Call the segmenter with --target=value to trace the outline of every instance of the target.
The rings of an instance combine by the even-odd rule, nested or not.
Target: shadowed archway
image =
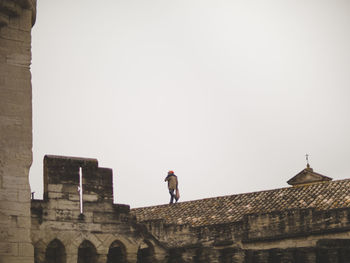
[[[150,242],[145,240],[145,241],[142,242],[138,250],[137,257],[137,263],[150,263],[154,262],[154,250],[153,246]]]
[[[78,263],[96,263],[97,261],[97,254],[95,246],[89,241],[88,240],[84,240],[80,245],[78,249]]]
[[[125,263],[126,261],[126,249],[122,242],[116,240],[110,245],[107,257],[107,263]]]
[[[45,261],[45,257],[46,247],[45,243],[41,240],[34,244],[34,263],[44,263]]]
[[[45,256],[45,263],[66,263],[66,255],[65,248],[61,241],[57,240],[59,239],[55,239],[49,243],[46,249]]]

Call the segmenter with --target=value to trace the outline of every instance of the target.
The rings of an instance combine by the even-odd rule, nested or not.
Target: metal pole
[[[80,203],[80,214],[83,214],[83,193],[82,178],[82,169],[80,166],[79,171],[79,193],[80,197],[79,195]]]

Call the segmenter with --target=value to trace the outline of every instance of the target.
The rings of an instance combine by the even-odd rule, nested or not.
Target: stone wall
[[[350,262],[350,208],[318,210],[312,209],[290,209],[265,213],[257,213],[247,214],[239,221],[220,224],[216,223],[198,226],[192,226],[188,224],[167,224],[164,219],[151,220],[140,222],[133,215],[128,205],[113,204],[112,169],[99,167],[96,159],[79,158],[56,156],[44,156],[44,200],[32,200],[32,224],[31,237],[35,250],[34,257],[36,263],[52,262],[53,257],[58,263],[91,263],[131,262],[136,263],[147,262],[170,263],[331,263]],[[83,192],[81,199],[78,189],[81,181]],[[83,201],[83,212],[81,213],[80,201]],[[174,204],[171,208],[182,204]]]
[[[32,100],[30,64],[31,60],[31,29],[35,19],[35,10],[36,2],[32,0],[1,0],[0,5],[0,262],[12,263],[17,262],[25,263],[33,262],[33,248],[30,241],[30,193],[28,177],[32,159]]]
[[[96,159],[77,158],[56,156],[44,156],[44,200],[32,200],[32,241],[35,248],[35,263],[52,262],[65,262],[69,263],[84,262],[98,263],[115,262],[164,262],[166,249],[148,232],[144,226],[136,223],[135,219],[130,213],[130,207],[126,205],[113,203],[112,169],[98,167],[98,163]],[[80,183],[79,178],[80,168],[82,168],[83,214],[80,209],[80,199],[78,188]],[[60,260],[50,261],[59,254]]]
[[[247,215],[244,220],[244,232],[242,241],[246,243],[251,242],[264,241],[284,240],[290,238],[302,237],[320,234],[323,235],[350,231],[350,208],[343,208],[341,209],[333,209],[321,211],[310,209],[297,209],[272,212],[273,213]]]
[[[131,215],[129,205],[113,204],[112,169],[99,167],[96,159],[46,156],[44,160],[44,200],[30,200],[28,176],[32,160],[32,134],[31,75],[30,71],[31,55],[31,29],[35,21],[36,9],[36,0],[0,0],[0,263],[41,263],[48,262],[71,263],[110,263],[114,262],[161,263],[335,263],[350,262],[350,208],[316,210],[310,209],[297,209],[245,215],[242,221],[220,224],[214,224],[198,227],[192,227],[186,224],[167,224],[162,220],[154,220],[139,222]],[[78,190],[80,168],[82,172],[83,195],[81,199]],[[81,211],[81,201],[83,202],[83,211]]]
[[[297,209],[258,214],[247,214],[242,221],[225,224],[217,224],[198,227],[193,227],[186,225],[165,224],[163,220],[153,220],[142,222],[152,234],[162,243],[168,246],[168,262],[188,263],[192,262],[213,263],[211,262],[224,263],[336,263],[350,262],[350,209],[332,209],[321,211],[310,209]]]

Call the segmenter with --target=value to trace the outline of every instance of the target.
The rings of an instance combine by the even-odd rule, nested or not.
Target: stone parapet
[[[61,259],[54,262],[87,262],[83,259],[91,254],[94,258],[93,262],[140,262],[161,262],[166,254],[164,247],[148,232],[144,226],[136,223],[135,217],[131,215],[129,205],[113,204],[113,190],[112,169],[99,167],[97,159],[47,155],[44,158],[44,200],[32,200],[31,207],[31,237],[36,251],[34,256],[37,263],[49,262],[54,258],[50,255],[51,247],[60,247]],[[77,190],[81,182],[82,192],[81,197]],[[80,210],[80,202],[83,202],[83,211]]]
[[[47,155],[44,158],[44,199],[60,199],[79,202],[79,195],[78,188],[80,185],[79,176],[79,171],[81,170],[82,181],[83,201],[87,203],[99,201],[99,202],[106,201],[112,204],[113,202],[113,174],[112,169],[98,167],[98,162],[96,159],[71,157]]]
[[[323,234],[345,232],[350,231],[350,208],[344,208],[342,209],[335,209],[323,211],[320,211],[312,209],[295,209],[282,211],[278,211],[271,213],[257,214],[247,215],[244,220],[243,235],[243,242],[271,241],[291,238],[304,237]]]

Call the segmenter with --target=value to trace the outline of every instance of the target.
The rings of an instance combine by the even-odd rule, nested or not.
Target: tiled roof
[[[256,192],[225,196],[178,203],[170,205],[163,205],[131,209],[131,213],[134,214],[139,222],[151,220],[163,219],[168,224],[188,224],[194,227],[200,226],[234,222],[242,220],[243,216],[247,214],[258,213],[266,213],[274,211],[280,211],[288,209],[294,209],[313,208],[316,210],[324,210],[350,207],[350,179],[342,180],[307,185]]]

